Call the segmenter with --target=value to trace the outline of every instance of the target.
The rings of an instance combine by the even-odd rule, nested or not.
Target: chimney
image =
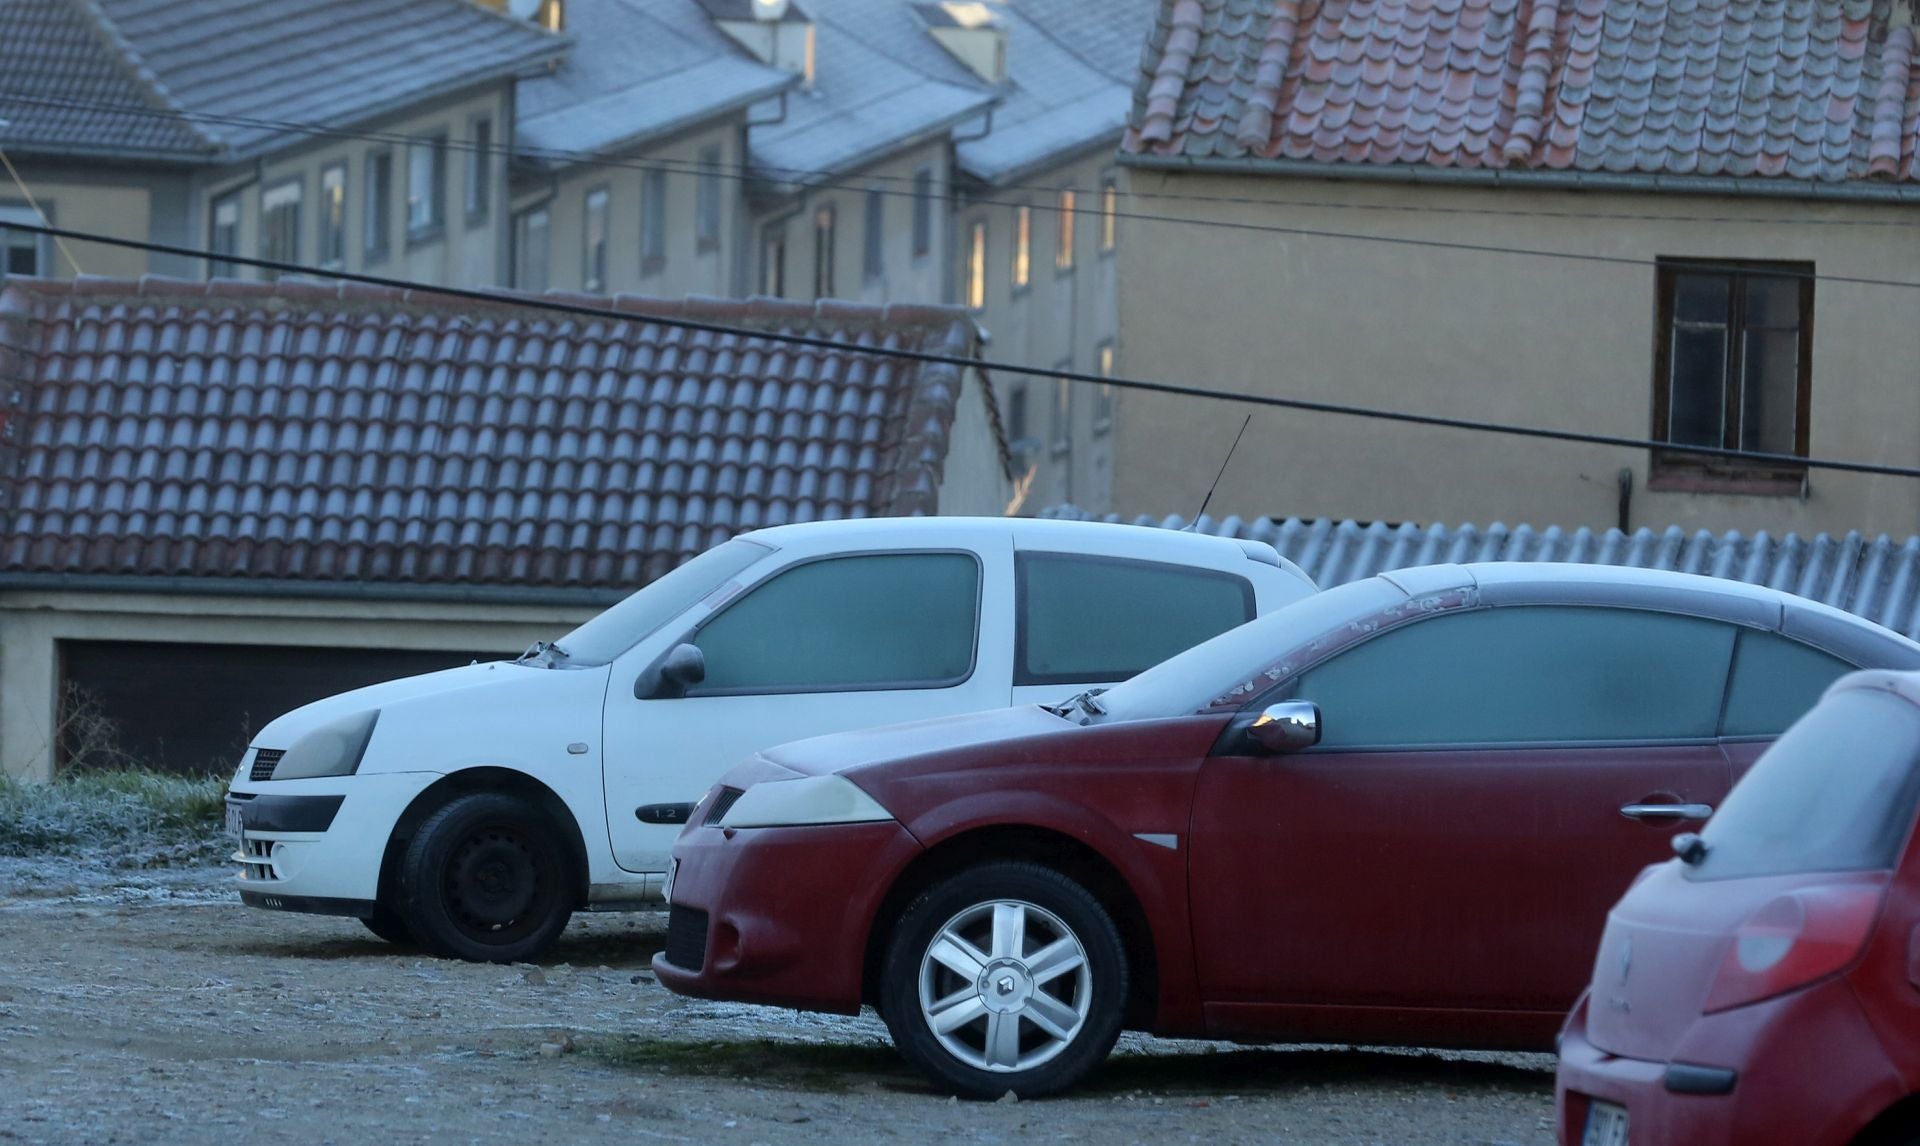
[[[815,69],[815,29],[812,21],[794,0],[699,0],[717,27],[763,63],[800,75],[804,87],[813,86]]]
[[[998,85],[1007,80],[1007,24],[989,0],[941,0],[936,3],[915,4],[915,8],[934,39],[959,62],[988,83]]]

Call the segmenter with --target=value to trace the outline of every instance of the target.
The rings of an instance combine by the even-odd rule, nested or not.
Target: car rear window
[[[1891,867],[1915,817],[1920,784],[1920,711],[1904,699],[1878,689],[1852,688],[1831,695],[1797,723],[1756,762],[1701,832],[1709,848],[1701,862],[1686,869],[1688,879],[1711,880],[1823,871],[1877,870]]]
[[[1247,579],[1216,571],[1118,558],[1029,553],[1018,557],[1019,619],[1016,635],[1015,685],[1054,684],[1123,680],[1255,617],[1255,590]]]

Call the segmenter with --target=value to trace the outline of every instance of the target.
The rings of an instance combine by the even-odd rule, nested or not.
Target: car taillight
[[[1869,885],[1837,886],[1805,889],[1780,896],[1766,904],[1738,927],[1703,1007],[1706,1014],[1758,1002],[1802,987],[1842,969],[1858,955],[1870,935],[1884,892],[1884,883]]]

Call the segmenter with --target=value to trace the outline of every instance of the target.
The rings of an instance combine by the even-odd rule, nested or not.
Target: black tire
[[[993,1099],[1011,1091],[1022,1098],[1037,1097],[1069,1088],[1093,1071],[1111,1051],[1121,1029],[1130,974],[1125,948],[1111,916],[1095,896],[1068,876],[1034,863],[995,862],[966,869],[929,888],[911,903],[894,928],[881,970],[880,1009],[901,1054],[943,1088],[968,1098]],[[1021,953],[994,958],[991,946],[972,945],[989,958],[973,981],[930,956],[930,949],[945,932],[989,936],[998,925],[991,904],[1020,908],[1025,938]],[[1077,941],[1084,960],[1076,970],[1030,975],[1026,960],[1064,937]],[[951,1014],[977,1013],[942,1036],[934,1031],[922,993],[931,999],[961,999]],[[995,1066],[994,1024],[1013,1014],[1011,1041]],[[1084,993],[1086,1007],[1076,1027],[1056,1022],[1051,1033],[1037,1020],[1077,1012]]]
[[[372,915],[361,920],[367,929],[380,939],[400,946],[412,946],[417,944],[403,917],[388,904],[383,901],[377,904]]]
[[[503,963],[527,960],[548,946],[566,926],[576,899],[574,873],[561,834],[545,815],[523,801],[497,792],[462,795],[430,815],[417,829],[400,863],[400,909],[413,935],[429,952],[470,961]]]

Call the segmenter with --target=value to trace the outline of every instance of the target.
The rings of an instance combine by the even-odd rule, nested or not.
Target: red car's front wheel
[[[1032,863],[992,863],[967,869],[924,891],[899,919],[883,969],[880,1006],[895,1041],[905,1057],[944,1086],[969,1097],[992,1098],[1010,1091],[1026,1098],[1056,1092],[1080,1080],[1103,1060],[1118,1037],[1126,995],[1128,968],[1124,948],[1110,914],[1090,892],[1063,874]]]

